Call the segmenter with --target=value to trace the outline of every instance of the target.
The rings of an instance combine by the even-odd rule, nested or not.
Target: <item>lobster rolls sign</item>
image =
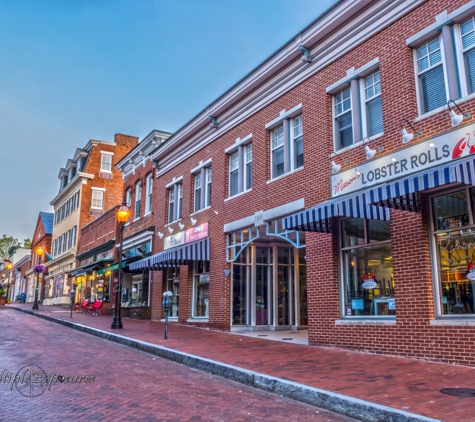
[[[475,154],[475,124],[457,129],[426,141],[398,151],[377,159],[364,163],[359,166],[331,176],[332,197],[336,197],[393,180],[414,173],[473,154]],[[380,138],[372,142],[371,148],[376,148],[385,138]]]

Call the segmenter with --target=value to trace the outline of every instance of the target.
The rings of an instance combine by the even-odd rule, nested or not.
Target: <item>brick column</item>
[[[164,270],[155,270],[151,272],[152,278],[150,288],[150,296],[151,318],[153,320],[160,320],[162,317],[162,304],[163,282],[163,278]]]

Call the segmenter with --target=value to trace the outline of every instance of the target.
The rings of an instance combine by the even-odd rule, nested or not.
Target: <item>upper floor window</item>
[[[337,149],[341,149],[353,144],[353,129],[352,120],[351,97],[350,88],[347,88],[336,95],[334,101],[335,130],[336,132]]]
[[[251,189],[252,185],[252,134],[242,139],[238,138],[235,144],[225,150],[228,155],[229,188],[229,196],[231,197]]]
[[[76,210],[78,208],[79,204],[79,197],[80,193],[79,191],[75,193],[74,198],[74,210]]]
[[[146,180],[146,201],[145,214],[151,213],[152,209],[152,198],[153,178],[153,174],[151,173],[147,175]]]
[[[416,49],[417,73],[419,82],[420,98],[420,107],[423,114],[447,104],[447,98],[441,49],[439,38],[435,38]]]
[[[135,198],[134,215],[134,219],[136,219],[140,218],[140,213],[141,193],[142,189],[141,186],[141,182],[137,182],[135,186]]]
[[[182,215],[182,183],[174,183],[168,189],[168,220],[167,218],[168,223],[175,221],[180,219]]]
[[[284,130],[282,126],[272,131],[271,161],[272,163],[272,178],[280,176],[284,174]]]
[[[464,22],[460,25],[461,37],[464,61],[465,63],[465,72],[467,76],[467,88],[468,94],[475,92],[475,28],[474,19],[473,17],[468,20]]]
[[[76,245],[77,227],[77,226],[75,226],[72,228],[71,243],[71,247],[73,247],[73,249]]]
[[[384,130],[383,123],[381,77],[379,67],[379,59],[375,58],[358,69],[352,68],[347,71],[345,77],[328,87],[326,91],[333,96],[333,119],[334,149],[336,151],[349,147],[367,137],[372,137],[382,134]]]
[[[92,197],[91,208],[98,209],[102,210],[103,208],[104,190],[92,189]]]
[[[382,102],[381,96],[380,77],[380,73],[379,70],[365,78],[365,107],[367,127],[367,136],[370,137],[383,132]]]
[[[126,191],[126,196],[125,201],[128,207],[132,206],[131,205],[132,189],[130,188],[129,187]]]
[[[112,156],[111,154],[103,153],[101,155],[101,171],[110,172],[112,171]]]
[[[210,160],[203,164],[193,170],[194,174],[194,212],[199,211],[211,205],[211,191],[212,171],[210,165],[211,161]]]

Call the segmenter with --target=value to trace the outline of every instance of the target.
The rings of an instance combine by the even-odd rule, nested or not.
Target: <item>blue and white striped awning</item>
[[[210,252],[209,237],[198,241],[158,253],[154,255],[133,263],[129,265],[130,270],[148,270],[161,269],[167,267],[172,267],[178,265],[185,265],[190,261],[203,260],[210,261]]]
[[[417,212],[421,212],[420,192],[430,189],[454,183],[459,183],[473,185],[475,181],[475,157],[470,157],[454,163],[453,162],[405,177],[392,182],[369,189],[367,194],[369,198],[370,203],[378,206]]]
[[[330,200],[308,209],[283,218],[283,227],[287,230],[293,230],[323,232],[331,232],[332,223],[331,218],[340,216],[345,217],[353,217],[364,218],[388,221],[390,217],[389,210],[378,206],[370,205],[367,195],[367,190],[360,193]]]

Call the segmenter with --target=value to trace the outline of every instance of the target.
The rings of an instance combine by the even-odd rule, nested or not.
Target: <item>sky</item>
[[[0,178],[1,184],[0,233],[22,240],[32,237],[40,211],[53,212],[50,201],[59,193],[58,173],[78,147],[83,148],[90,139],[113,140],[115,133],[122,133],[137,136],[141,139],[153,130],[176,131],[294,36],[337,0],[0,0]]]

